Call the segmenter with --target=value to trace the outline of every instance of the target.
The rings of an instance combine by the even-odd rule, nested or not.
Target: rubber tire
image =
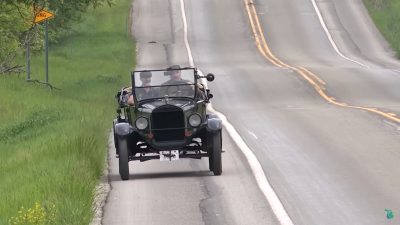
[[[212,141],[213,135],[209,134],[207,138],[207,147],[209,162],[209,170],[212,171],[213,171],[213,156],[212,151],[213,153],[212,149],[213,150],[212,148],[213,144],[212,146]]]
[[[126,136],[125,138],[118,137],[119,153],[119,173],[122,180],[129,180],[129,154],[128,149]]]
[[[113,130],[114,144],[116,152],[116,155],[119,155],[119,145],[117,135],[115,131],[115,121],[113,124]]]
[[[222,174],[222,131],[218,131],[212,135],[212,140],[211,153],[209,156],[210,170],[211,168],[214,174],[214,175],[218,176]]]

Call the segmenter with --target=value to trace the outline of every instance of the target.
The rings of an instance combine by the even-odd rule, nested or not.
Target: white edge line
[[[341,52],[338,48],[329,31],[324,21],[320,11],[315,1],[316,0],[311,0],[311,1],[319,19],[320,23],[324,30],[332,46],[337,53],[338,55],[347,60],[357,64],[364,67],[369,68],[369,66],[355,60],[351,59],[343,54]]]
[[[250,167],[258,185],[261,191],[264,195],[269,203],[274,213],[281,225],[293,225],[293,223],[283,206],[277,195],[274,191],[269,182],[264,172],[260,163],[250,148],[246,144],[233,126],[233,125],[229,123],[225,116],[221,113],[213,109],[210,102],[209,106],[209,110],[216,114],[222,121],[223,125],[231,137],[242,152],[245,157],[249,163]],[[194,67],[194,63],[187,37],[187,27],[185,10],[184,1],[180,0],[181,5],[182,17],[184,25],[184,40],[189,57],[190,65]],[[207,87],[207,83],[205,81],[204,85]],[[202,75],[201,71],[198,72]]]
[[[252,131],[248,131],[248,133],[256,139],[258,139],[258,138]]]
[[[189,64],[191,67],[194,67],[194,62],[190,47],[188,41],[188,34],[187,23],[185,10],[184,1],[182,0],[180,0],[181,10],[182,19],[184,28],[184,41],[186,48],[188,54]]]
[[[252,151],[247,145],[238,133],[231,123],[230,124],[223,114],[216,111],[210,106],[210,111],[216,114],[222,121],[225,129],[246,158],[249,164],[253,174],[259,187],[261,191],[264,195],[269,203],[273,212],[277,218],[281,225],[293,225],[293,223],[280,200],[276,193],[274,191],[268,180],[260,163]]]
[[[383,120],[384,122],[385,123],[397,130],[400,131],[400,126],[397,125],[397,124],[387,120]]]

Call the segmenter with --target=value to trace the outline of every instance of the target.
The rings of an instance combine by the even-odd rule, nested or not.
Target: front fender
[[[218,131],[222,129],[222,120],[216,117],[211,118],[207,119],[207,131],[210,132],[214,132]]]
[[[115,125],[115,131],[118,136],[125,136],[133,132],[134,130],[134,128],[128,123],[118,123],[116,124]]]

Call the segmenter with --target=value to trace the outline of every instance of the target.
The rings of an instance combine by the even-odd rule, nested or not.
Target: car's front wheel
[[[118,137],[119,155],[119,173],[122,180],[128,180],[129,178],[129,155],[127,143],[127,138],[125,137]]]
[[[213,171],[214,175],[221,175],[222,171],[222,156],[221,158],[222,150],[222,131],[220,130],[211,135],[211,145],[209,149],[209,166],[211,171]]]

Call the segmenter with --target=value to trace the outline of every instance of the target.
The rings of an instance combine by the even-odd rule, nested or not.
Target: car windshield
[[[134,71],[132,74],[132,81],[134,89],[134,95],[137,101],[148,100],[146,99],[162,98],[166,97],[171,98],[189,98],[193,99],[195,95],[195,84],[196,80],[195,75],[195,69],[191,68],[184,68],[186,69],[168,70],[160,70],[138,71]]]

